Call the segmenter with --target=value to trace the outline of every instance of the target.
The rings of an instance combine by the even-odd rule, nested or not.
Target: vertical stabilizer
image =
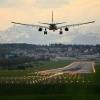
[[[54,23],[54,19],[53,10],[52,13],[52,25]]]

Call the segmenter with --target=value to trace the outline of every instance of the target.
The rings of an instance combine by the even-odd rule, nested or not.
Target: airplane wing
[[[65,28],[66,27],[71,28],[69,27],[74,27],[83,25],[93,23],[96,21],[90,21],[92,22],[88,22],[76,24],[67,25],[58,27],[58,29]]]
[[[67,22],[63,22],[59,23],[55,23],[56,25],[61,24],[65,24]]]
[[[51,25],[50,24],[52,23],[44,23],[38,22],[41,24]],[[62,22],[60,23],[53,23],[57,25],[59,24],[63,24],[67,22]]]
[[[11,23],[16,24],[28,26],[35,27],[36,27],[40,28],[38,27],[43,28],[49,29],[49,27],[45,26],[39,25],[27,24],[15,22],[11,22]]]

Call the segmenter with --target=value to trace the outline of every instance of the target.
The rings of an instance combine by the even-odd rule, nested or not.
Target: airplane
[[[44,28],[44,35],[47,35],[47,30],[52,30],[54,33],[56,30],[60,30],[59,33],[61,36],[63,34],[63,30],[62,29],[66,30],[64,31],[69,31],[69,28],[72,27],[78,26],[86,24],[94,23],[96,21],[92,21],[83,23],[74,24],[68,25],[58,26],[58,25],[66,23],[67,22],[55,23],[54,20],[53,10],[52,13],[52,22],[50,23],[39,23],[41,24],[45,24],[43,25],[39,25],[27,24],[15,22],[11,22],[11,23],[16,24],[29,26],[33,27],[37,27],[38,29],[38,31],[43,31]],[[43,26],[46,25],[48,26]]]

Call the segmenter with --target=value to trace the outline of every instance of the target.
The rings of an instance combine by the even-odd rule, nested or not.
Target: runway
[[[74,62],[69,65],[62,68],[53,69],[49,70],[40,71],[39,73],[44,74],[51,74],[49,73],[53,74],[57,74],[58,72],[58,74],[65,73],[81,73],[79,74],[84,73],[84,74],[87,73],[95,73],[96,72],[95,69],[95,63],[93,62],[83,61],[79,61],[81,62]]]
[[[62,71],[68,72],[79,73],[95,73],[95,63],[93,62],[74,62],[68,66],[64,67]]]

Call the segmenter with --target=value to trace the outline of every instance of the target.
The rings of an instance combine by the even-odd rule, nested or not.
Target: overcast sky
[[[28,43],[41,44],[58,43],[71,44],[69,43],[86,44],[99,44],[100,42],[100,0],[0,0],[0,43],[9,43],[7,42],[14,43],[16,42],[21,43],[19,42]],[[55,22],[59,22],[64,21],[68,23],[66,24],[71,24],[75,23],[84,22],[95,20],[96,22],[93,24],[88,25],[70,29],[70,31],[61,36],[58,35],[58,31],[54,33],[53,34],[50,30],[48,33],[50,35],[46,36],[45,36],[41,33],[40,33],[35,29],[27,28],[29,27],[16,26],[12,24],[11,25],[11,21],[21,22],[23,23],[38,24],[38,22],[50,22],[51,20],[51,13],[52,9],[54,12]],[[90,39],[89,41],[88,43],[88,39]],[[82,38],[85,37],[87,38]],[[87,39],[86,41],[84,40]]]

